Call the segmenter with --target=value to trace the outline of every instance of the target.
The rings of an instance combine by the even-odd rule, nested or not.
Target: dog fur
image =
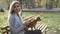
[[[34,27],[35,30],[35,26],[37,23],[37,21],[41,21],[40,17],[38,15],[36,18],[32,19],[32,18],[27,21],[27,22],[30,24],[26,26],[25,30],[28,30],[28,28],[31,28],[32,31]]]

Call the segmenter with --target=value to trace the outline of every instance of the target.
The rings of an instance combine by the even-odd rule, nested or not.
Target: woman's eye
[[[16,8],[16,6],[13,7]]]
[[[15,8],[20,6],[14,6],[14,8]]]
[[[18,5],[17,7],[19,7]]]

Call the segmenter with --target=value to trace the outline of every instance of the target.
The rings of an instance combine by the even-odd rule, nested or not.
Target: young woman
[[[21,7],[19,1],[13,1],[10,6],[9,13],[9,18],[8,16],[9,20],[9,24],[10,30],[10,34],[24,34],[24,29],[27,24],[28,26],[28,23],[24,23],[22,18],[20,14],[18,13],[21,12]]]

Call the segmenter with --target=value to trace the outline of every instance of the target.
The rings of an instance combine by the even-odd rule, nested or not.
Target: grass
[[[41,23],[44,23],[48,25],[47,34],[50,33],[51,34],[52,33],[53,34],[55,31],[56,34],[60,34],[59,30],[60,32],[60,12],[23,12],[22,16],[25,18],[26,17],[33,15],[34,17],[38,15],[39,15],[41,19]],[[8,12],[7,11],[3,13],[0,12],[0,27],[4,27],[4,26],[8,25],[7,18]],[[48,32],[48,30],[49,30],[49,31]],[[0,30],[0,32],[1,32],[1,31]]]
[[[51,33],[49,34],[53,33],[51,34],[55,33],[56,30],[56,34],[60,34],[59,32],[60,30],[60,12],[23,12],[23,16],[27,16],[26,17],[31,15],[35,16],[40,15],[41,21],[42,19],[41,23],[44,23],[48,25],[48,29],[46,29],[52,32],[50,33],[51,32],[47,33],[47,34]],[[48,31],[47,30],[47,32],[48,32]]]

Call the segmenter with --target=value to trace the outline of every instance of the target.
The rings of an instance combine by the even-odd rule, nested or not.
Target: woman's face
[[[15,7],[13,9],[15,13],[19,13],[21,8],[19,4],[16,4],[12,7]]]

